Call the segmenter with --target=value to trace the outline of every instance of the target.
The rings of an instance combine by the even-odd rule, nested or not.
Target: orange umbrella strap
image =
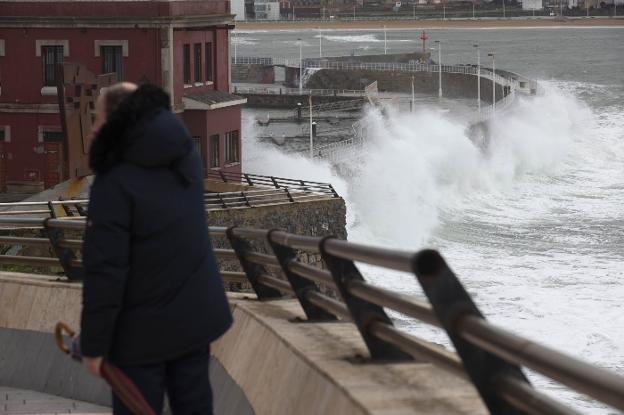
[[[71,339],[75,336],[75,332],[66,324],[62,322],[58,322],[55,327],[54,335],[56,344],[59,349],[66,354],[70,354],[70,350],[65,344],[63,337],[64,333],[68,335]]]

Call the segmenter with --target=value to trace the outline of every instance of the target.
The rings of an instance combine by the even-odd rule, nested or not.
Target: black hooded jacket
[[[91,191],[83,252],[85,272],[81,326],[81,348],[85,356],[102,356],[119,365],[157,363],[179,356],[207,345],[226,331],[232,320],[224,290],[218,271],[207,229],[204,207],[201,162],[185,127],[169,109],[168,96],[157,87],[144,85],[123,101],[99,132],[90,149],[90,164],[96,175]]]

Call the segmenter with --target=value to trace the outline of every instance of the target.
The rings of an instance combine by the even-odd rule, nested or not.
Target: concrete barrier
[[[480,414],[487,413],[477,393],[471,384],[427,362],[367,363],[365,346],[353,323],[342,322],[318,323],[300,321],[305,316],[296,300],[258,301],[252,296],[230,294],[230,301],[234,316],[234,325],[228,333],[212,345],[213,360],[211,374],[215,396],[215,412],[221,414],[272,414],[354,414]],[[38,391],[108,406],[110,399],[108,389],[101,381],[89,377],[82,368],[55,349],[51,333],[55,322],[62,320],[77,328],[81,299],[80,285],[54,281],[50,278],[0,272],[0,385]]]
[[[17,273],[0,272],[0,385],[40,392],[110,407],[111,403],[110,390],[104,381],[90,376],[80,364],[71,360],[57,349],[53,339],[53,331],[55,323],[62,320],[77,329],[79,324],[81,301],[81,285],[54,281],[54,277],[46,277]],[[211,358],[210,374],[214,396],[215,413],[237,415],[253,415],[254,413],[245,395],[218,360]]]

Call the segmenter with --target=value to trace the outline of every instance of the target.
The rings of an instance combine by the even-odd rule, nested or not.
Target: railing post
[[[273,184],[276,189],[279,189],[280,187],[275,178],[276,177],[271,176],[270,178]]]
[[[282,188],[284,189],[287,196],[290,202],[294,202],[294,200],[287,187]]]
[[[333,194],[333,197],[338,198],[340,197],[338,193],[336,191],[331,184],[328,184],[328,185],[330,189]]]
[[[227,209],[227,206],[220,193],[217,193],[217,196],[221,204],[224,209]]]
[[[271,238],[271,234],[279,230],[275,229],[269,231],[267,235],[267,240],[271,247],[280,265],[283,272],[287,278],[309,321],[330,321],[337,320],[336,316],[313,304],[306,298],[306,293],[311,291],[320,292],[315,283],[292,272],[288,268],[289,263],[293,261],[297,261],[297,252],[293,249],[273,242]]]
[[[84,272],[82,268],[73,266],[72,262],[77,259],[75,253],[69,248],[61,247],[59,243],[64,237],[64,233],[62,229],[49,226],[48,221],[53,218],[48,218],[44,220],[43,225],[54,253],[57,257],[64,272],[68,279],[72,281],[78,281],[83,279]]]
[[[381,307],[377,305],[353,296],[349,292],[349,285],[351,281],[364,281],[363,277],[353,262],[353,261],[335,257],[327,252],[325,248],[327,241],[336,238],[331,236],[322,239],[319,245],[321,255],[344,301],[352,316],[355,323],[367,346],[373,360],[412,360],[413,358],[393,345],[377,338],[368,333],[368,329],[369,325],[374,322],[381,322],[393,326],[392,322]]]
[[[244,200],[247,207],[251,207],[251,205],[246,195],[243,191],[241,191],[241,195]]]
[[[50,212],[50,218],[56,219],[57,217],[54,207],[51,201],[48,201],[47,205]]]
[[[227,182],[227,179],[222,170],[219,170],[219,174],[221,178],[224,181],[222,182]]]
[[[247,173],[244,173],[244,177],[248,183],[250,185],[248,186],[253,186],[253,182],[252,181]]]
[[[80,216],[87,216],[87,211],[78,203],[74,204],[74,205],[77,211]]]
[[[471,298],[452,271],[438,252],[433,250],[423,250],[414,256],[412,262],[412,268],[432,306],[437,318],[447,333],[461,359],[465,369],[489,410],[491,414],[519,415],[525,413],[516,409],[504,401],[496,392],[496,379],[502,375],[512,376],[520,381],[529,383],[527,379],[518,366],[510,364],[502,359],[473,345],[459,336],[457,328],[462,318],[469,315],[483,317]]]
[[[266,286],[259,282],[259,278],[260,276],[268,273],[262,265],[256,264],[246,260],[246,254],[252,251],[250,244],[245,240],[234,235],[234,231],[235,227],[229,227],[226,232],[226,235],[247,277],[259,300],[273,299],[282,297],[282,293],[278,290],[274,288]]]

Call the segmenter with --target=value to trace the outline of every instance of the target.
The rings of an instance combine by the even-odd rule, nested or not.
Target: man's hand
[[[89,357],[83,356],[82,360],[83,364],[88,371],[93,375],[97,377],[101,377],[101,367],[103,359],[102,357]]]

